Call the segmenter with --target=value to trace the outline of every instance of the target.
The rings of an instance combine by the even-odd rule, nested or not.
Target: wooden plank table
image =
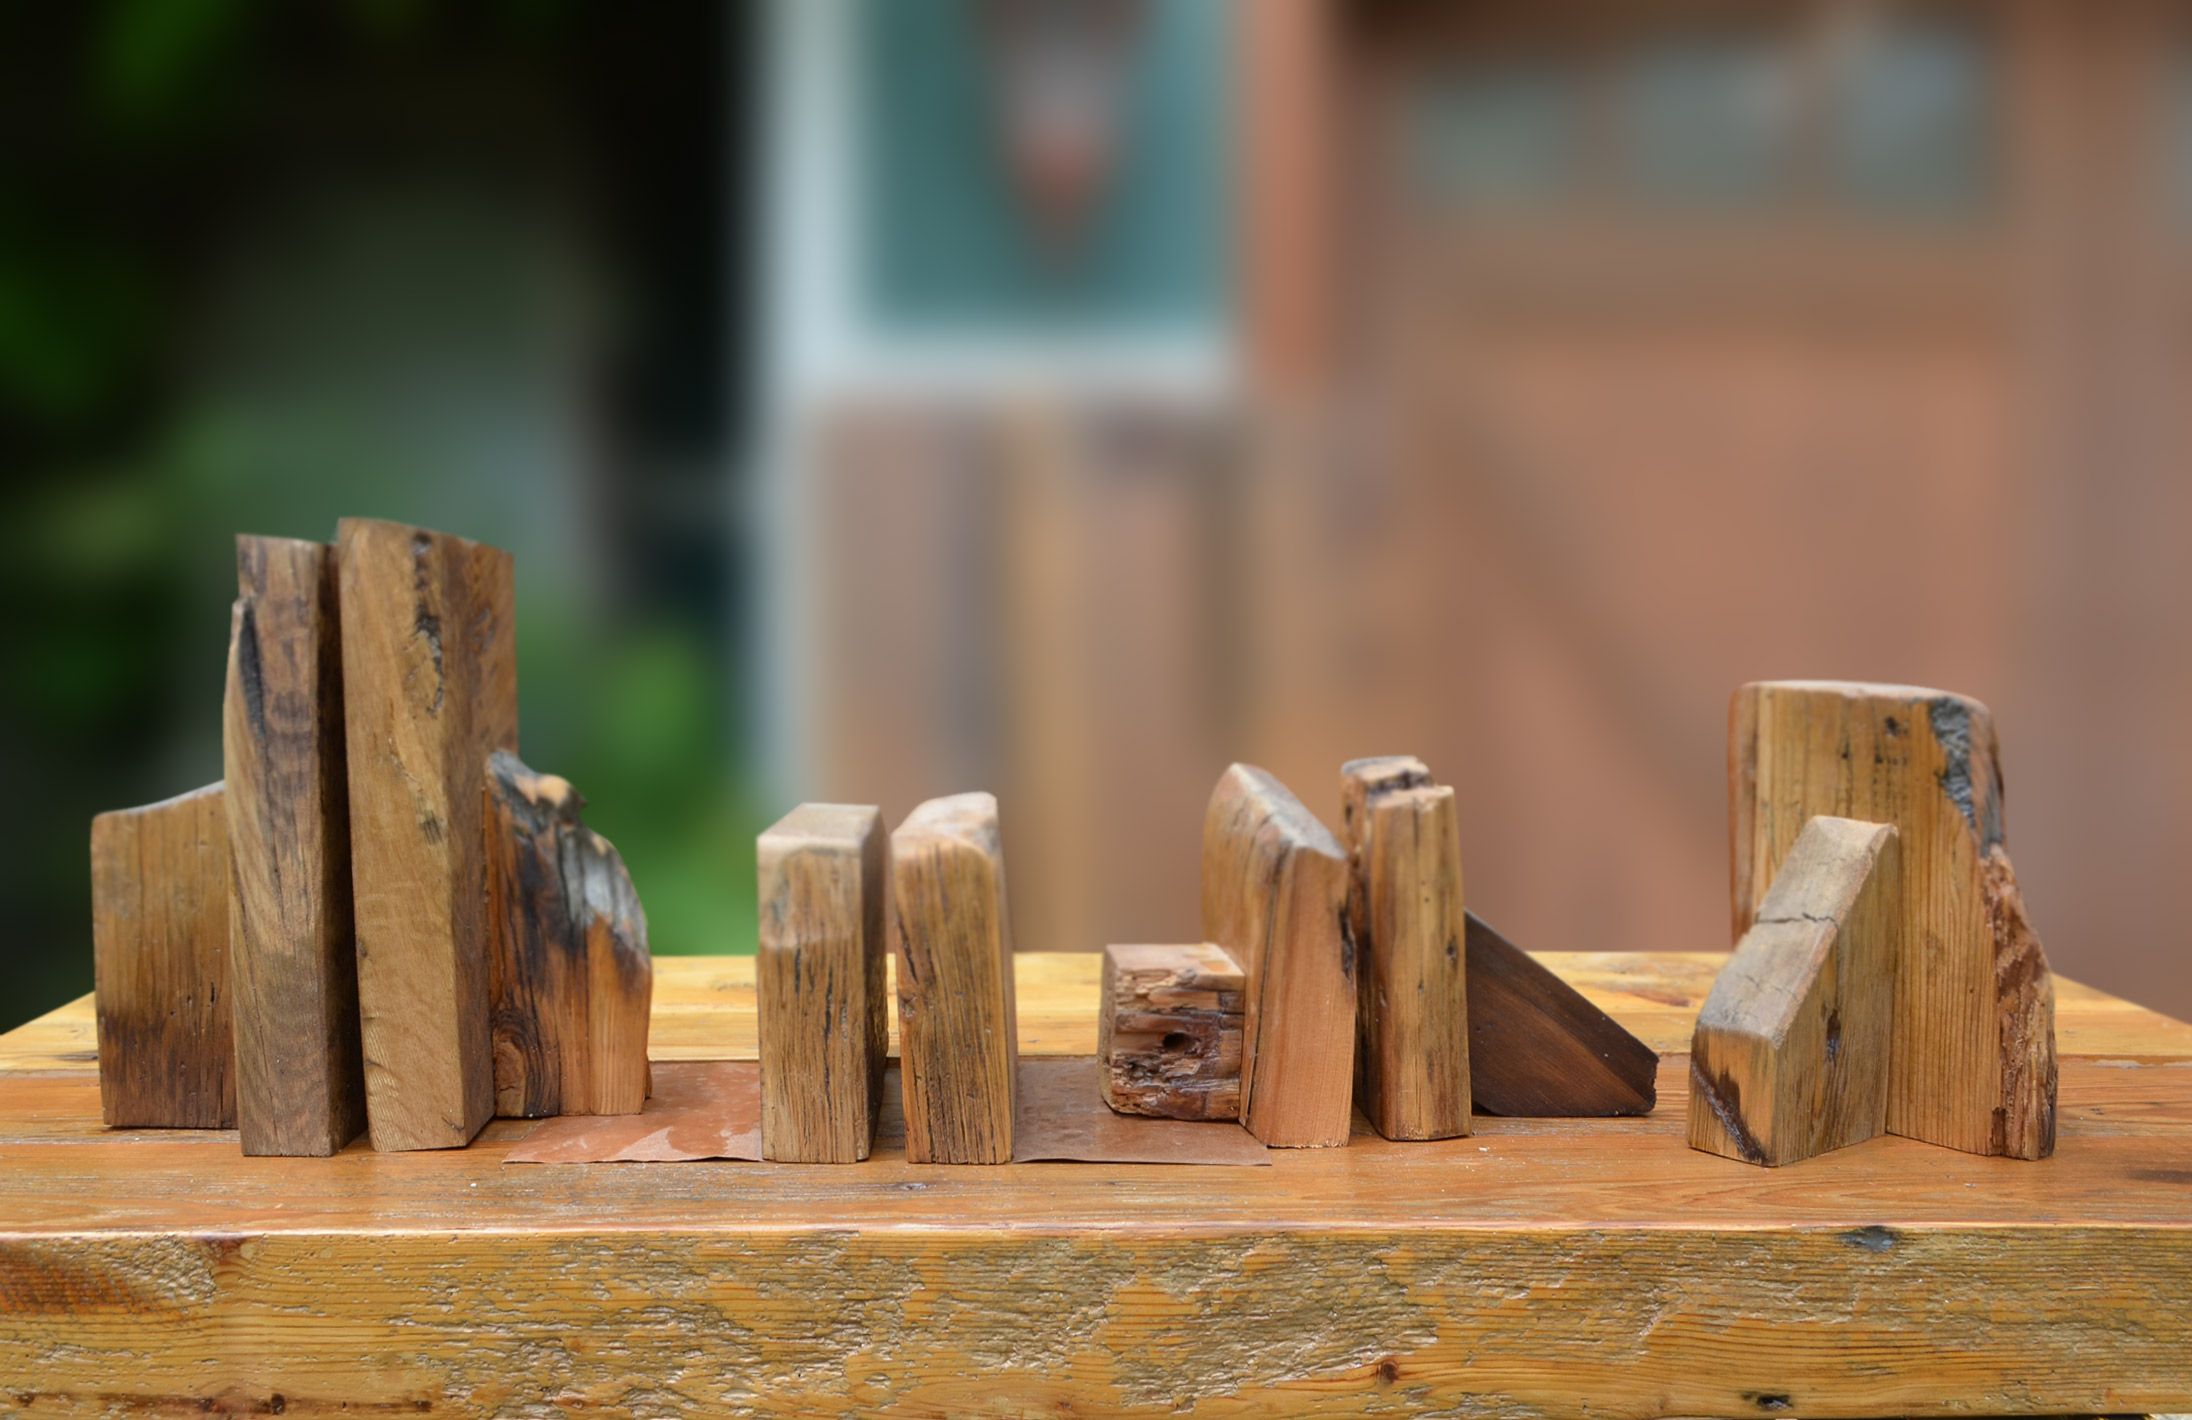
[[[243,1158],[232,1132],[107,1131],[100,1127],[89,998],[0,1037],[0,1413],[380,1412],[545,1415],[592,1405],[626,1413],[1000,1415],[1112,1413],[1550,1415],[1992,1414],[2192,1408],[2192,1027],[2072,983],[2060,983],[2061,1145],[2053,1161],[2026,1165],[1882,1139],[1775,1172],[1685,1148],[1685,1043],[1720,955],[1550,955],[1546,960],[1663,1053],[1658,1112],[1634,1121],[1482,1120],[1475,1138],[1395,1146],[1361,1134],[1348,1150],[1285,1152],[1267,1169],[1068,1165],[920,1168],[887,1151],[865,1165],[664,1164],[505,1167],[502,1157],[534,1124],[497,1121],[466,1151],[305,1159]],[[663,1060],[753,1055],[752,961],[666,958],[658,963],[654,1055]],[[1018,967],[1023,1052],[1092,1052],[1098,958],[1031,954]]]

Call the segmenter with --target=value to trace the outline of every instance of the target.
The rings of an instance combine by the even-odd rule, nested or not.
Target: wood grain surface
[[[1246,993],[1245,976],[1237,960],[1215,943],[1121,944],[1105,948],[1097,1031],[1097,1052],[1102,1098],[1112,1109],[1125,1113],[1186,1120],[1238,1120]]]
[[[1465,915],[1472,1097],[1476,1111],[1510,1116],[1579,1117],[1645,1114],[1654,1109],[1657,1051],[1669,1048],[1635,1036],[1572,976],[1565,978],[1546,963],[1571,959],[1564,954],[1532,954],[1517,946],[1472,912]]]

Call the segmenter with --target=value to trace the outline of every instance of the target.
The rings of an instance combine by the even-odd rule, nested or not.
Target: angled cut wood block
[[[223,787],[217,784],[153,805],[96,815],[90,834],[97,1046],[103,1119],[110,1127],[227,1128],[235,1123],[232,1022],[228,983],[230,878]]]
[[[2005,844],[1998,749],[1989,711],[1966,697],[1916,687],[1796,681],[1747,684],[1734,694],[1730,718],[1731,877],[1735,936],[1741,938],[1806,822],[1820,814],[1893,824],[1900,831],[1905,955],[1896,974],[1886,1125],[1889,1132],[1976,1153],[2040,1159],[2054,1150],[2056,1080],[2053,989],[2044,953],[2026,918]]]
[[[1356,945],[1346,918],[1347,854],[1331,833],[1275,777],[1253,766],[1235,764],[1221,778],[1207,807],[1202,844],[1202,935],[1231,953],[1243,968],[1247,984],[1241,1093],[1241,1120],[1264,1144],[1281,1147],[1345,1146],[1350,1129],[1356,1004]]]
[[[1895,968],[1902,956],[1903,890],[1896,830],[1891,826],[1823,816],[1811,820],[1790,850],[1743,938],[1716,980],[1699,1016],[1691,1047],[1689,1139],[1693,1148],[1774,1167],[1875,1137],[1885,1126]]]
[[[1656,1103],[1657,1053],[1558,976],[1471,912],[1465,918],[1472,1096],[1477,1112],[1512,1117],[1612,1117],[1650,1114]]]
[[[1213,943],[1171,945],[1114,945],[1106,948],[1102,965],[1097,1046],[1103,1099],[1116,1112],[1175,1119],[1230,1120],[1239,1118],[1241,1068],[1245,1020],[1245,975],[1235,958]]]
[[[763,1157],[793,1162],[856,1162],[869,1157],[879,1113],[887,1052],[886,949],[886,836],[876,807],[810,803],[800,805],[759,836],[757,846],[759,932],[756,967]]]
[[[246,1155],[326,1156],[335,1153],[366,1129],[366,1104],[359,1028],[335,553],[323,543],[241,535],[237,540],[239,598],[234,606],[223,719],[224,782],[233,886],[229,967],[234,1027],[238,1129]]]
[[[1012,1160],[1017,1058],[1013,955],[996,800],[988,793],[968,793],[924,802],[892,834],[892,911],[908,1160],[919,1163],[999,1164]]]

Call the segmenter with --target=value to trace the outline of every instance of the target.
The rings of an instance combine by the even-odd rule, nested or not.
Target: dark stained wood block
[[[1465,915],[1472,1095],[1477,1112],[1516,1117],[1600,1117],[1650,1114],[1656,1102],[1657,1053],[1558,976],[1472,913]]]

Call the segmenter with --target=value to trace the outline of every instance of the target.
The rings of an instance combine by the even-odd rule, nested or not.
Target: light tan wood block
[[[868,1158],[875,1135],[888,1050],[887,923],[888,841],[876,807],[812,803],[800,805],[759,836],[757,847],[759,925],[756,971],[764,1158],[790,1162],[856,1162]]]
[[[1103,954],[1097,1042],[1103,1098],[1112,1109],[1124,1113],[1188,1120],[1238,1119],[1245,1016],[1245,977],[1236,959],[1212,943],[1171,945],[1112,945]]]
[[[967,793],[924,802],[892,834],[892,929],[908,1160],[919,1163],[1004,1164],[1012,1159],[1017,1057],[1013,949],[996,800],[988,793]]]

